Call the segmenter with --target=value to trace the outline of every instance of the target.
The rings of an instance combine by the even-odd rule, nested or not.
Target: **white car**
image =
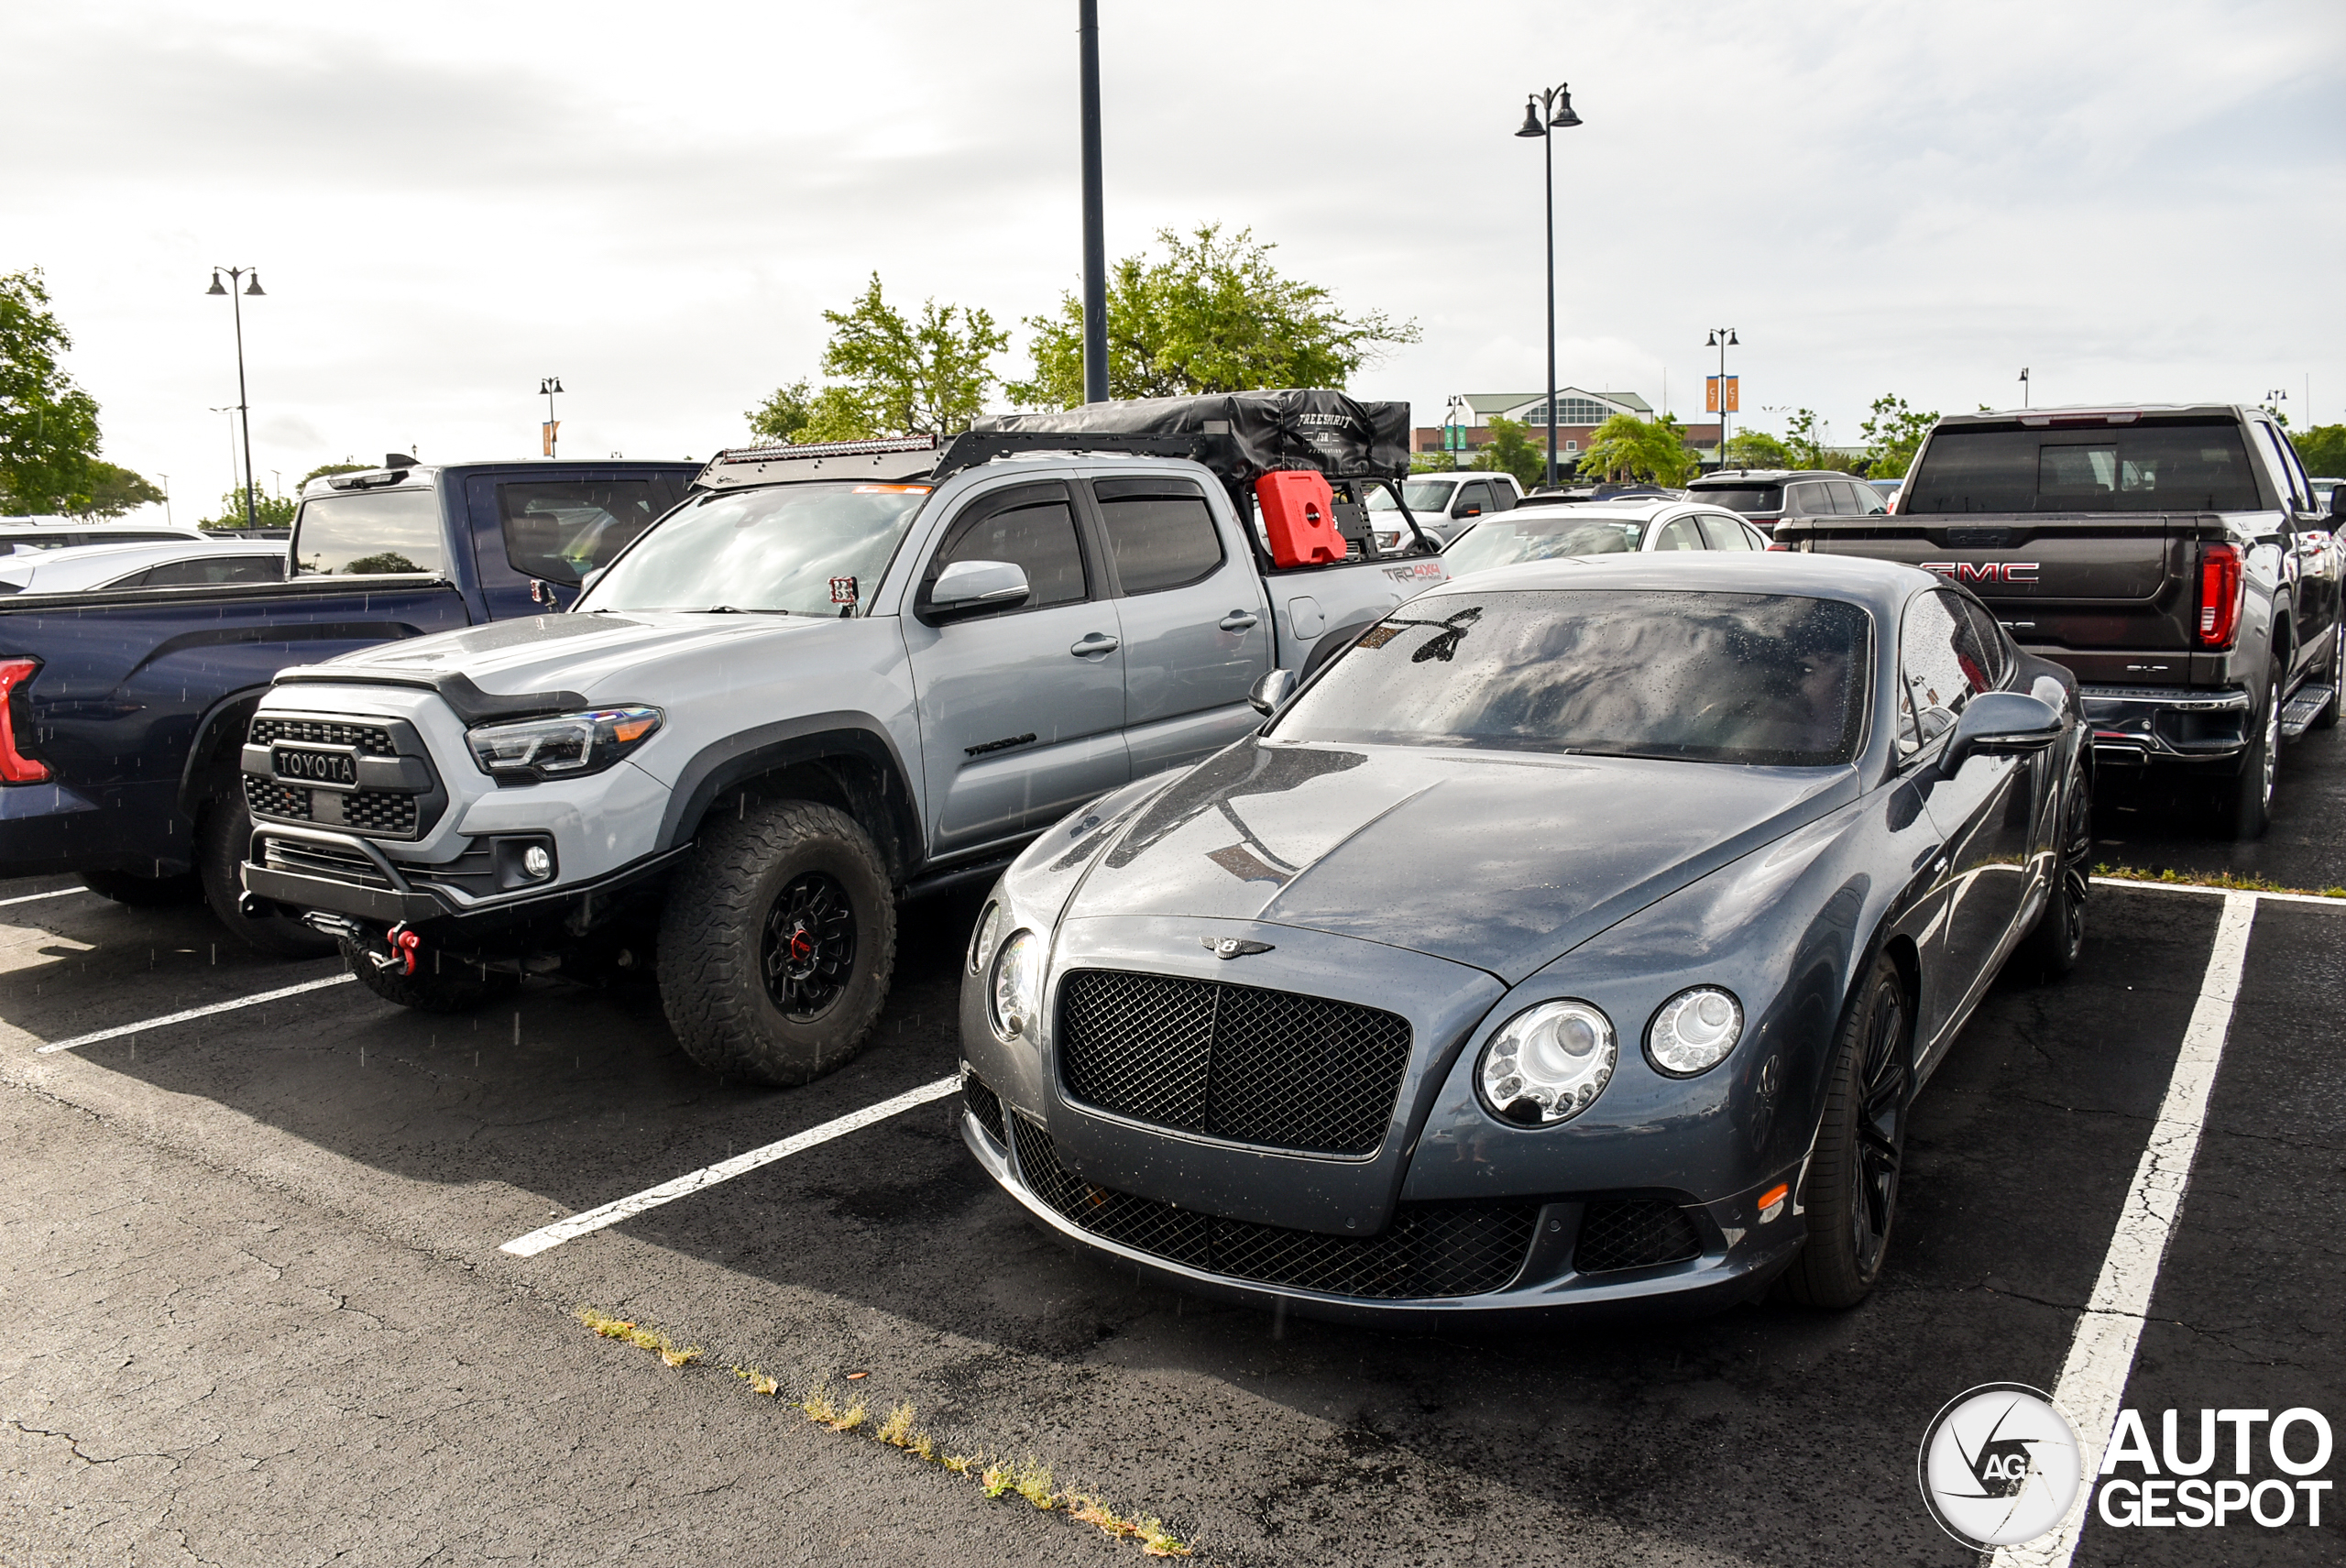
[[[1523,562],[1606,554],[1675,551],[1767,551],[1769,541],[1739,515],[1716,506],[1672,498],[1648,499],[1623,498],[1603,502],[1544,503],[1537,500],[1503,515],[1482,520],[1462,534],[1442,553],[1442,561],[1453,576]]]
[[[1402,499],[1425,532],[1445,545],[1485,515],[1510,510],[1522,502],[1523,491],[1512,475],[1495,471],[1464,470],[1452,473],[1414,475],[1401,483]],[[1399,506],[1388,490],[1377,489],[1368,502],[1379,551],[1391,554],[1400,546],[1403,530],[1397,515]]]
[[[23,552],[0,557],[0,595],[60,593],[280,581],[286,576],[287,545],[285,541],[217,544],[201,539],[95,544]]]
[[[99,544],[168,541],[200,542],[209,537],[193,528],[177,525],[93,521],[55,515],[0,518],[0,555]]]

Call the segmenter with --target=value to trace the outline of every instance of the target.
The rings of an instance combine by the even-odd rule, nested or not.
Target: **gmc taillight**
[[[45,782],[50,775],[46,764],[20,753],[16,734],[13,698],[16,687],[30,678],[39,668],[38,661],[28,659],[0,659],[0,783]]]
[[[2200,565],[2200,588],[2198,605],[2198,639],[2203,648],[2230,648],[2239,633],[2244,596],[2244,583],[2240,554],[2233,546],[2222,543],[2204,545]]]

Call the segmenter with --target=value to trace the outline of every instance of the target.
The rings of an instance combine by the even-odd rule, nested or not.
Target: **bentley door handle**
[[[1076,656],[1103,655],[1113,652],[1120,647],[1120,639],[1095,632],[1091,634],[1070,646],[1069,652]]]
[[[1227,631],[1245,631],[1258,624],[1258,617],[1251,612],[1244,610],[1234,610],[1223,618],[1219,623],[1219,629]]]

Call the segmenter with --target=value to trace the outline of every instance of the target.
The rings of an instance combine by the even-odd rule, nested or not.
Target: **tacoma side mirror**
[[[1940,772],[1951,778],[1972,754],[2013,755],[2043,750],[2058,741],[2064,729],[2061,715],[2036,696],[2012,692],[1988,692],[1973,698],[1961,713],[1940,764]]]
[[[981,560],[964,560],[947,565],[929,589],[926,608],[932,619],[945,620],[1024,605],[1032,593],[1029,581],[1023,568],[1014,563]]]
[[[1274,668],[1259,678],[1250,690],[1248,700],[1251,707],[1267,718],[1283,705],[1292,693],[1296,684],[1294,672],[1282,668]]]

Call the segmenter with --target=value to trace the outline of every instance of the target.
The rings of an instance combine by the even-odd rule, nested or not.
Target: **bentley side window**
[[[1909,603],[1902,641],[1901,669],[1902,695],[1912,706],[1913,747],[1925,746],[1953,727],[1970,696],[1992,687],[1992,655],[1986,655],[1949,595],[1926,590]],[[1911,723],[1902,716],[1902,741]]]

